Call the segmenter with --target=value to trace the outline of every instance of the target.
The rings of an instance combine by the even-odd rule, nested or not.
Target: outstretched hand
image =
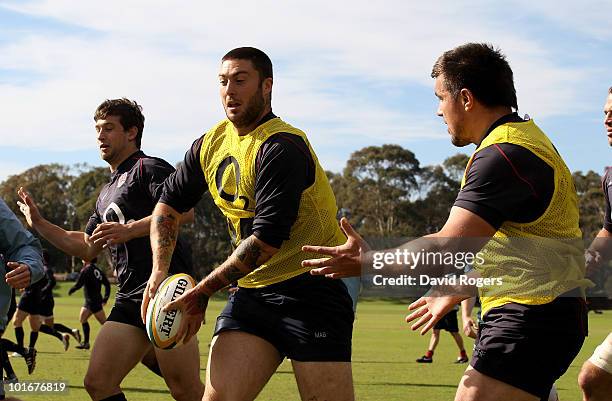
[[[36,204],[31,196],[27,190],[22,187],[20,187],[17,192],[17,193],[21,200],[17,202],[20,210],[25,217],[28,225],[31,227],[39,220],[42,218],[39,210]]]
[[[309,267],[314,268],[309,272],[314,275],[324,275],[329,278],[341,278],[361,275],[361,266],[365,258],[365,254],[371,249],[366,241],[355,231],[346,218],[343,217],[340,221],[341,228],[347,237],[347,241],[342,245],[332,247],[307,245],[302,247],[302,251],[330,256],[330,258],[309,259],[302,262],[302,267]]]
[[[470,296],[458,295],[441,295],[434,291],[430,292],[416,301],[409,305],[408,310],[415,311],[406,317],[406,322],[409,323],[417,319],[419,319],[411,326],[411,330],[417,330],[422,327],[420,334],[422,335],[434,327],[436,323],[450,311],[456,304],[460,303],[463,299],[467,299]]]

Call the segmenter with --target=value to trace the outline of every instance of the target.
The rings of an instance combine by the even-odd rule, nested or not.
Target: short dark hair
[[[222,61],[237,59],[240,60],[250,60],[259,74],[260,82],[267,78],[273,78],[273,69],[271,60],[264,52],[256,48],[250,47],[240,47],[232,50],[223,56]]]
[[[609,89],[609,93],[612,94],[612,85]]]
[[[127,130],[133,127],[137,127],[138,131],[135,142],[138,149],[141,147],[141,142],[145,119],[142,113],[142,107],[134,101],[125,98],[119,99],[108,99],[98,106],[94,115],[94,121],[107,118],[109,116],[118,116],[121,124],[124,130]]]
[[[480,102],[489,107],[504,106],[518,109],[517,99],[513,79],[513,73],[503,53],[488,43],[468,43],[445,52],[438,58],[433,67],[431,75],[433,79],[443,74],[445,87],[455,98],[463,88],[469,89]]]

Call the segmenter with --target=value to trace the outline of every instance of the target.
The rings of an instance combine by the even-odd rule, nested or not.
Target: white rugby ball
[[[170,349],[182,344],[175,339],[182,320],[182,312],[176,310],[163,313],[162,309],[165,305],[174,300],[196,285],[195,281],[190,275],[181,273],[173,275],[165,279],[160,285],[154,298],[150,300],[147,308],[146,319],[146,331],[149,338],[153,345],[162,349]]]

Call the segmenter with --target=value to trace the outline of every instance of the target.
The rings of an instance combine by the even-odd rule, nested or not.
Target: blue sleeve
[[[26,230],[4,201],[0,199],[0,253],[4,253],[6,262],[16,262],[23,263],[29,266],[31,274],[31,284],[40,280],[44,275],[41,246],[39,240]]]

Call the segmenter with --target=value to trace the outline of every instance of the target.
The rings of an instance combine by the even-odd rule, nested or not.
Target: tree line
[[[458,192],[468,157],[459,153],[446,159],[439,165],[422,166],[413,152],[398,145],[367,146],[351,155],[342,173],[326,172],[335,194],[340,215],[346,216],[362,235],[371,238],[395,238],[420,236],[440,230],[445,222]],[[0,195],[21,219],[21,214],[18,210],[16,190],[22,185],[30,191],[44,216],[53,223],[69,230],[83,230],[92,214],[99,191],[108,182],[110,174],[108,168],[94,167],[84,164],[69,166],[58,164],[37,165],[20,174],[12,175],[0,184]],[[182,227],[182,232],[191,244],[194,264],[200,278],[223,261],[232,252],[226,221],[209,196],[204,196],[195,209],[195,221]],[[585,173],[576,171],[573,176],[580,203],[580,224],[586,243],[590,242],[602,226],[605,207],[600,175],[592,171]],[[79,267],[79,261],[62,253],[41,238],[43,245],[49,252],[53,268],[59,272],[73,271]],[[108,256],[98,261],[101,266],[108,269],[109,261]]]

